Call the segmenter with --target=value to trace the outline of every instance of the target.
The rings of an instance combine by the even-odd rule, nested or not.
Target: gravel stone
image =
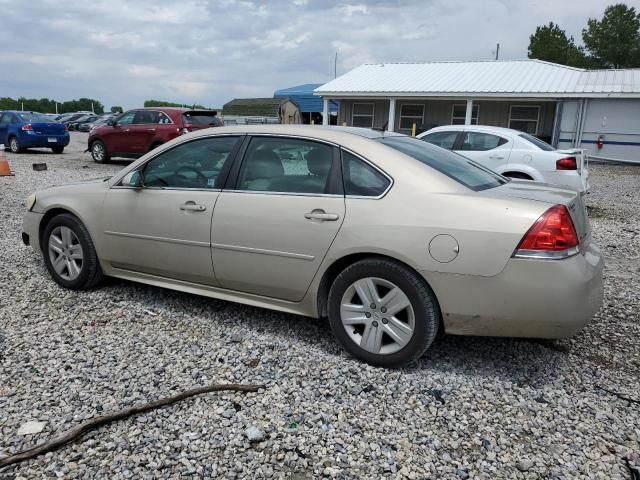
[[[110,279],[94,290],[74,292],[62,289],[49,278],[42,259],[19,241],[25,197],[38,188],[114,174],[128,163],[95,164],[85,152],[87,134],[72,132],[72,143],[61,156],[37,150],[17,155],[7,153],[15,177],[0,177],[0,403],[0,456],[32,447],[95,416],[211,383],[261,383],[266,387],[256,394],[225,392],[204,395],[105,426],[55,452],[0,470],[0,480],[43,478],[87,479],[262,478],[309,480],[314,478],[437,479],[559,479],[630,479],[626,458],[634,469],[640,466],[640,410],[633,404],[597,387],[637,400],[640,365],[640,167],[591,164],[591,193],[585,196],[590,212],[593,237],[606,256],[604,305],[591,323],[575,337],[557,341],[445,336],[437,340],[425,356],[406,369],[388,370],[368,366],[348,357],[337,345],[326,322]],[[18,428],[27,421],[47,422],[41,433],[18,435]],[[47,162],[47,171],[32,171],[32,162]],[[248,429],[254,429],[261,434],[249,437]]]

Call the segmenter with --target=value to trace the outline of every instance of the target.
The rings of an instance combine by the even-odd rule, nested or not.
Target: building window
[[[466,118],[466,104],[454,104],[452,110],[452,116],[451,125],[464,125]],[[478,125],[479,111],[479,105],[475,104],[472,107],[472,112],[471,125]]]
[[[540,110],[540,106],[531,106],[513,105],[510,108],[509,123],[509,128],[525,132],[534,135],[538,135],[538,129]]]
[[[425,106],[417,104],[401,104],[399,129],[404,130],[411,130],[415,123],[417,128],[420,128],[423,123],[424,114],[424,110]]]
[[[374,120],[374,103],[353,103],[352,120],[352,126],[357,127],[361,127],[372,128]]]

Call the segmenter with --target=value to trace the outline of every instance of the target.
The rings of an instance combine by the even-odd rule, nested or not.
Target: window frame
[[[252,133],[247,135],[240,149],[237,154],[223,187],[223,191],[255,195],[272,195],[302,197],[344,197],[344,190],[342,180],[342,171],[339,145],[326,140],[298,135],[265,133]],[[327,184],[328,193],[275,192],[271,191],[245,190],[238,188],[238,183],[240,179],[240,171],[246,160],[246,155],[251,141],[256,138],[280,138],[286,140],[299,140],[323,144],[332,148],[332,164],[328,175]]]
[[[417,119],[417,116],[409,115],[403,115],[402,111],[405,106],[422,107],[422,113],[420,117],[420,123],[416,123],[417,128],[424,124],[424,118],[426,109],[424,104],[401,103],[400,108],[400,113],[398,123],[398,131],[402,130],[411,131],[411,128],[402,128],[402,119],[405,118]]]
[[[419,139],[426,142],[439,147],[450,151],[454,151],[458,150],[460,145],[462,141],[462,137],[465,131],[463,128],[458,129],[454,125],[452,129],[440,130],[432,132],[428,132],[423,136],[419,137]],[[433,135],[437,134],[440,133],[455,133],[455,138],[451,148],[450,149],[425,140],[426,136]]]
[[[110,188],[114,189],[153,190],[203,191],[204,192],[221,192],[229,178],[230,173],[238,157],[239,153],[245,144],[247,135],[242,133],[228,133],[226,134],[210,135],[193,138],[175,145],[170,148],[159,151],[154,155],[130,170],[124,170],[123,173]],[[143,172],[148,163],[159,157],[161,155],[183,145],[193,142],[208,139],[222,138],[225,137],[237,137],[238,141],[230,153],[216,180],[215,184],[213,188],[166,187],[154,187],[150,186],[134,187],[122,185],[122,182],[129,173],[136,171]]]
[[[115,124],[116,126],[120,126],[120,125],[124,126],[137,125],[132,122],[134,121],[137,114],[137,110],[131,110],[133,111],[129,111],[125,112],[118,117],[117,118]],[[120,123],[120,119],[129,114],[129,112],[133,114],[131,123],[123,124]]]
[[[375,120],[375,102],[354,102],[351,107],[351,126],[354,126],[354,117],[371,117],[371,125],[368,127],[356,127],[359,128],[373,128]],[[355,105],[371,105],[372,109],[371,115],[355,114]]]
[[[345,198],[351,199],[355,199],[378,200],[383,198],[390,191],[394,184],[394,178],[379,167],[361,155],[348,148],[341,146],[340,149],[341,181]],[[344,157],[341,152],[347,152],[365,163],[383,175],[389,182],[387,187],[379,196],[346,195],[346,189],[344,185],[345,178]]]
[[[524,133],[530,133],[528,134],[536,136],[538,135],[540,119],[541,107],[540,105],[531,105],[511,104],[509,111],[508,128],[512,129],[511,124],[512,121],[518,121],[529,122],[533,121],[532,119],[512,118],[513,108],[533,108],[537,109],[537,114],[535,122],[536,126],[534,133],[526,132]]]
[[[456,146],[456,151],[463,152],[489,152],[497,149],[508,143],[512,140],[496,133],[475,130],[471,128],[472,129],[464,129],[458,139],[458,143]],[[486,135],[499,138],[498,143],[495,147],[489,149],[481,150],[469,150],[461,148],[465,145],[464,140],[466,134]]]
[[[455,107],[465,107],[466,112],[466,104],[460,103],[452,103],[451,120],[451,125],[465,125],[466,115],[461,117],[455,116]],[[472,106],[472,110],[471,125],[477,125],[478,125],[480,112],[480,105],[475,103]],[[474,119],[473,110],[477,108],[477,114],[475,117],[475,124],[473,122]],[[462,123],[453,123],[454,119],[462,119]]]

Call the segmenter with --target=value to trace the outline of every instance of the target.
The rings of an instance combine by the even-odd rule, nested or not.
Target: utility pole
[[[95,113],[94,108],[94,104],[95,103],[91,102],[92,113]]]
[[[499,55],[500,45],[501,44],[497,43],[495,59],[496,61],[499,60]]]
[[[24,111],[24,102],[21,102],[21,111]]]
[[[58,102],[55,102],[55,112],[57,116],[58,113]]]
[[[336,50],[334,60],[334,78],[338,77],[337,76],[337,65],[338,53]]]

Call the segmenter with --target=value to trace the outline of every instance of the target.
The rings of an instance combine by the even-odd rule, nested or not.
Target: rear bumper
[[[581,193],[585,193],[589,191],[590,187],[589,180],[589,173],[587,169],[583,169],[579,174],[575,171],[564,171],[544,172],[545,182],[548,183],[560,186],[564,186]]]
[[[55,135],[37,134],[24,134],[20,135],[19,140],[22,147],[44,147],[49,148],[58,146],[65,147],[70,143],[70,137],[68,133],[64,135]],[[56,141],[48,141],[51,139]]]
[[[494,277],[440,274],[435,275],[430,272],[421,272],[430,284],[439,300],[446,332],[451,334],[540,338],[560,338],[570,336],[580,331],[600,308],[603,294],[603,259],[598,246],[591,242],[581,253],[563,260],[510,259],[503,271]]]
[[[41,247],[39,237],[39,229],[40,223],[44,215],[39,213],[27,211],[23,218],[22,235],[23,243],[28,242],[36,253],[41,254]]]

